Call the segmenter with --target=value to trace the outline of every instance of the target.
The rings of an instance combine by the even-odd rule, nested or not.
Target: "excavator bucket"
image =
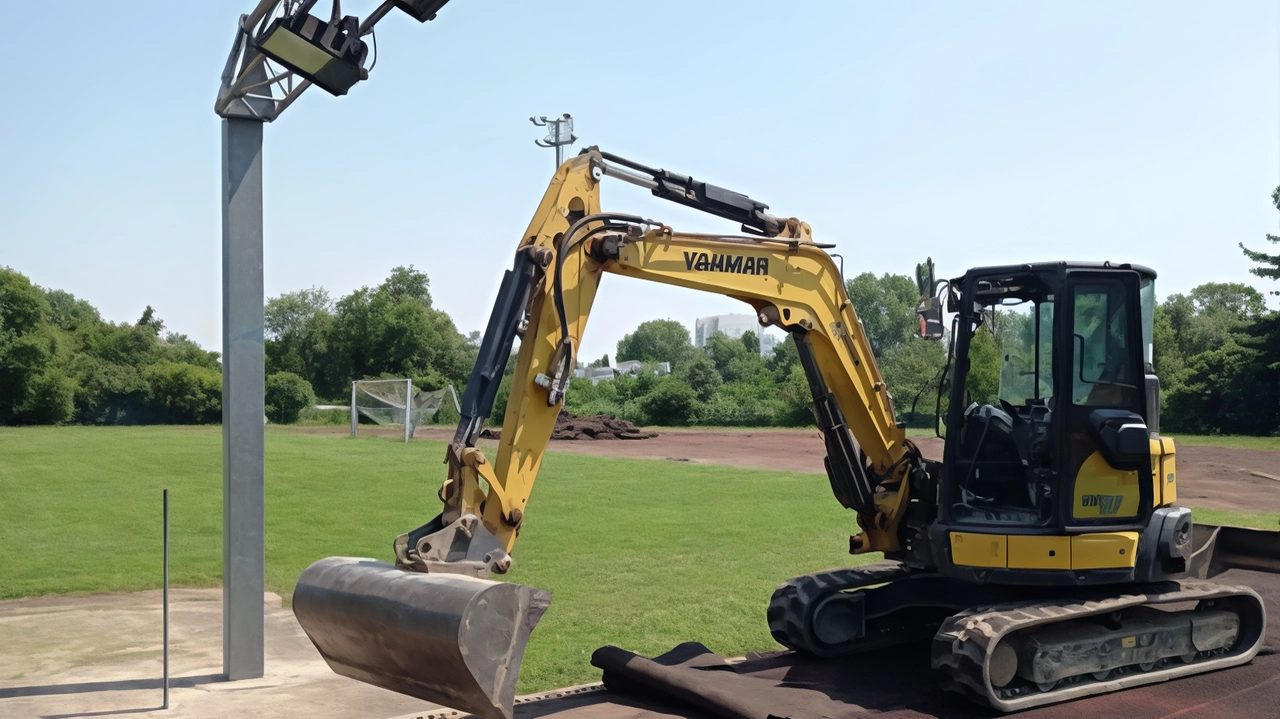
[[[1188,571],[1191,576],[1202,579],[1209,579],[1229,569],[1236,568],[1280,574],[1280,531],[1196,523],[1193,527],[1193,550]]]
[[[303,572],[295,589],[292,608],[301,626],[335,673],[489,719],[512,719],[517,676],[529,636],[550,603],[550,593],[533,587],[454,574],[409,572],[369,558],[331,557],[317,561]]]

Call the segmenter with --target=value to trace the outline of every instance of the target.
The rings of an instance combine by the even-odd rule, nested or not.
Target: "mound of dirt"
[[[608,415],[602,414],[591,417],[581,417],[569,412],[562,410],[558,416],[551,438],[555,440],[636,440],[653,438],[659,435],[655,432],[643,430],[624,420],[616,419]],[[480,433],[482,438],[500,439],[501,429],[487,428]]]

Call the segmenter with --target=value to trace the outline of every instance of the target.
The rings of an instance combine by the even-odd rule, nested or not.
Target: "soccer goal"
[[[352,383],[350,414],[350,436],[357,436],[359,415],[363,415],[378,425],[401,425],[404,430],[404,441],[409,442],[422,418],[432,418],[447,398],[451,398],[456,409],[460,409],[456,392],[451,384],[434,392],[415,391],[411,379],[384,379],[380,380],[357,380]]]

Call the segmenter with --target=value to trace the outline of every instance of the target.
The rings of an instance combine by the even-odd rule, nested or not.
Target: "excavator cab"
[[[954,367],[945,415],[946,440],[936,532],[957,529],[1051,536],[1093,532],[1144,531],[1163,502],[1160,484],[1153,481],[1151,439],[1158,436],[1158,395],[1146,392],[1147,383],[1155,381],[1151,368],[1154,271],[1141,266],[1086,263],[1048,263],[974,269],[946,285],[947,306],[952,313],[949,364]],[[1091,577],[1099,583],[1117,581],[1112,572],[1101,571]]]

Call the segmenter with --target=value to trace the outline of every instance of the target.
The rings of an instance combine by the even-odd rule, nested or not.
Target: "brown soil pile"
[[[591,417],[581,417],[569,412],[562,410],[558,416],[551,440],[579,440],[583,439],[606,440],[631,440],[648,439],[658,436],[657,432],[643,430],[624,420],[616,419],[608,415],[602,414]],[[482,438],[500,439],[501,429],[487,428],[480,433]]]

